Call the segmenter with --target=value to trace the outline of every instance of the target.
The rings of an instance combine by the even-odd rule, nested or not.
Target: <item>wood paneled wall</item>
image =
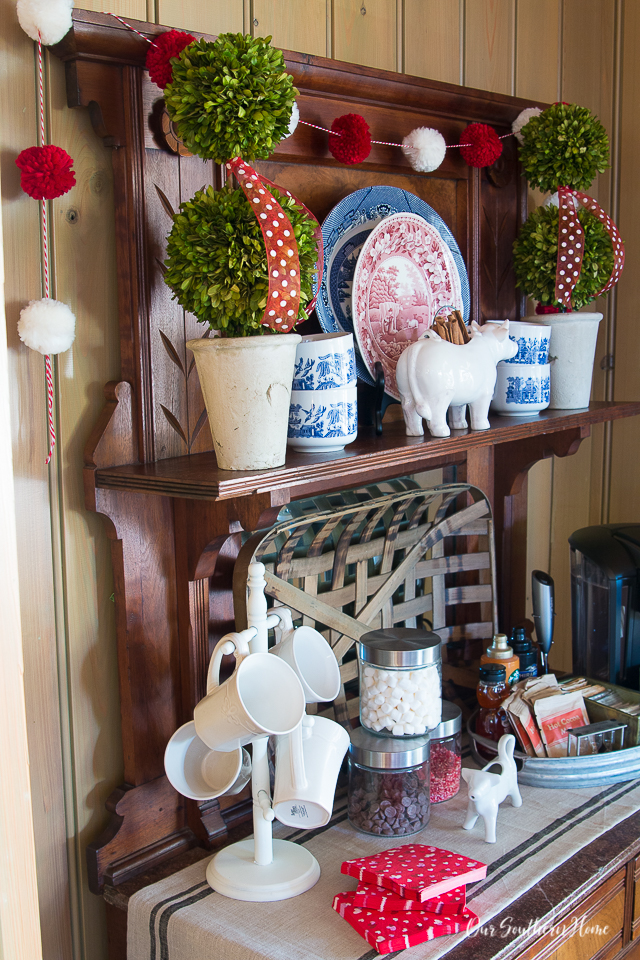
[[[58,449],[52,468],[45,468],[46,442],[45,394],[42,358],[21,346],[15,330],[20,308],[30,299],[42,296],[38,205],[21,194],[14,159],[21,149],[36,142],[34,48],[16,23],[15,0],[0,0],[2,23],[0,70],[2,219],[5,241],[6,307],[11,386],[10,413],[12,428],[26,696],[43,949],[46,960],[102,960],[106,952],[102,902],[86,890],[83,847],[104,826],[104,800],[122,777],[111,575],[108,548],[100,520],[83,509],[81,480],[82,448],[102,403],[102,384],[118,374],[112,185],[109,153],[93,134],[86,113],[65,108],[62,66],[47,55],[48,128],[51,139],[73,155],[78,186],[51,205],[55,295],[71,305],[79,322],[73,351],[56,362]],[[633,57],[640,41],[639,5],[621,0],[110,0],[91,0],[89,8],[210,33],[250,30],[288,48],[540,100],[575,100],[596,111],[612,135],[613,167],[594,184],[593,193],[618,216],[629,264],[616,297],[610,298],[599,339],[593,396],[637,399],[640,345],[635,331],[635,258],[640,255],[639,200],[635,188],[636,105],[640,100],[640,68]],[[551,658],[557,667],[570,667],[568,535],[583,524],[634,517],[640,506],[640,490],[635,478],[640,421],[630,419],[594,433],[574,458],[539,463],[529,478],[529,566],[550,570],[558,587],[557,646]],[[600,358],[615,351],[616,372],[601,373]]]

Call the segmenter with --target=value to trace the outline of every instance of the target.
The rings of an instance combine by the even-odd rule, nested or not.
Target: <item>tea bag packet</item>
[[[548,757],[567,757],[568,729],[588,725],[589,720],[581,693],[576,692],[538,699],[534,703],[533,707],[543,740],[546,746]]]
[[[461,885],[483,879],[486,875],[487,866],[479,861],[436,847],[419,844],[407,844],[375,855],[343,862],[341,872],[365,882],[384,887],[407,899],[414,899],[421,902],[434,898]]]
[[[464,885],[423,902],[412,899],[404,899],[383,887],[360,882],[353,896],[352,905],[385,912],[392,911],[426,911],[438,916],[454,917],[463,913],[466,905],[466,889]]]
[[[525,752],[531,757],[546,756],[546,752],[537,727],[530,707],[523,699],[521,690],[515,690],[503,704],[513,729]]]

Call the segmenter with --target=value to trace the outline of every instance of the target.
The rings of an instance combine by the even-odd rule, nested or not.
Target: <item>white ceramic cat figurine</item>
[[[488,411],[495,387],[497,362],[515,357],[518,347],[509,337],[509,320],[500,325],[490,323],[480,327],[473,321],[469,328],[471,341],[463,345],[455,344],[443,340],[432,330],[405,349],[398,360],[396,376],[408,436],[422,436],[424,432],[422,420],[426,420],[431,434],[436,437],[447,437],[451,434],[447,421],[447,409],[451,408],[450,421],[454,430],[467,428],[466,405],[470,408],[471,429],[478,430],[489,429]]]
[[[496,824],[499,804],[509,795],[515,808],[523,805],[517,782],[517,768],[513,756],[515,741],[514,735],[507,734],[502,736],[498,744],[498,757],[480,770],[462,769],[462,775],[468,786],[468,803],[466,819],[462,828],[469,830],[473,828],[479,816],[483,818],[485,829],[485,842],[496,843]],[[490,773],[488,768],[499,764],[502,769],[502,774]]]

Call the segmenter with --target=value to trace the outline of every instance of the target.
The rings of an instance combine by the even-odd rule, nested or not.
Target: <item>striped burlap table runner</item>
[[[249,903],[228,899],[211,890],[204,879],[208,860],[200,861],[167,879],[139,891],[129,900],[128,927],[128,960],[371,960],[378,955],[331,907],[335,892],[356,889],[356,881],[339,873],[342,861],[378,852],[404,842],[369,837],[354,830],[347,821],[345,797],[336,800],[332,824],[316,832],[293,831],[276,824],[274,835],[304,844],[318,860],[323,874],[314,888],[299,897],[274,903]],[[640,808],[640,781],[586,790],[555,790],[521,787],[523,807],[513,809],[508,800],[500,807],[496,845],[485,844],[481,820],[471,832],[461,830],[466,808],[466,789],[464,785],[456,799],[432,807],[429,827],[407,842],[428,843],[489,863],[487,878],[469,888],[470,906],[484,924],[564,861]],[[468,935],[460,934],[435,940],[389,956],[406,955],[414,960],[435,960]]]

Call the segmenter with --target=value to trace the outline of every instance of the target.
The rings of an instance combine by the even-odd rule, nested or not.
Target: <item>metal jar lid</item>
[[[431,741],[444,739],[453,736],[461,731],[462,725],[462,710],[455,704],[443,699],[442,706],[442,720],[438,726],[430,731],[429,734]]]
[[[390,738],[383,738],[367,732],[364,728],[358,727],[350,732],[351,741],[349,752],[351,759],[358,763],[371,768],[383,770],[392,770],[421,765],[430,759],[430,740],[428,736],[418,737],[408,739]]]
[[[358,657],[360,661],[383,667],[408,668],[440,663],[441,658],[441,639],[435,632],[411,628],[391,628],[372,631],[362,636],[357,644]]]

